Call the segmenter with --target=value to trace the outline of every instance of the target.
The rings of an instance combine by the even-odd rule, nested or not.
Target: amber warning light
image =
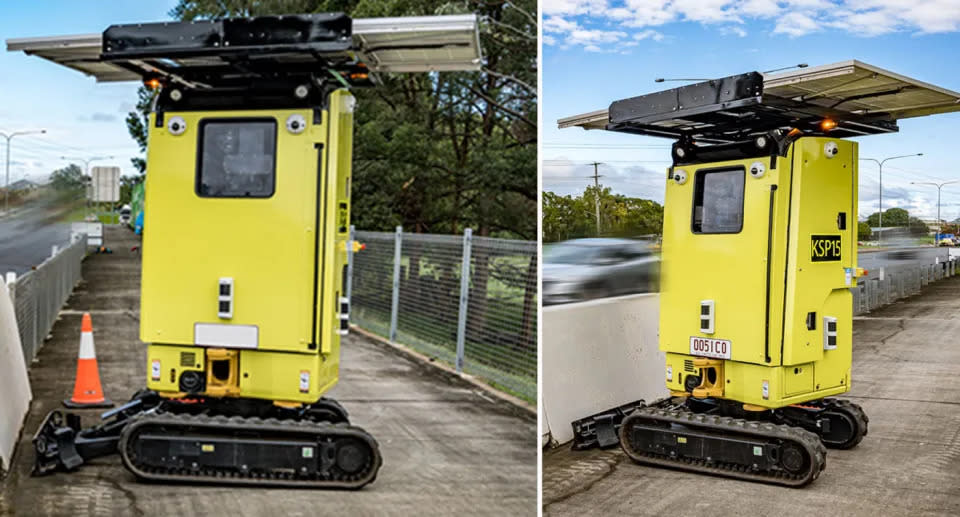
[[[821,129],[825,132],[835,129],[837,126],[837,122],[833,120],[829,119],[824,119],[820,124]]]

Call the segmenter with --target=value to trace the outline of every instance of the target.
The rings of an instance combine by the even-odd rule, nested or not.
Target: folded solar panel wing
[[[482,67],[482,60],[477,17],[473,14],[461,15],[352,19],[352,44],[349,52],[353,53],[374,72],[410,72],[478,70]],[[8,39],[7,51],[22,51],[29,55],[34,55],[91,76],[102,82],[140,80],[143,76],[131,67],[149,71],[150,65],[143,60],[131,58],[122,62],[102,60],[103,38],[101,34]],[[187,57],[178,62],[182,65],[197,66],[210,63],[210,58]],[[300,59],[317,59],[308,53],[299,49],[282,58],[289,61]],[[162,67],[168,72],[175,74],[170,68]]]
[[[478,70],[483,66],[476,15],[461,15],[355,19],[353,25],[353,39],[364,61],[373,71],[386,72],[412,72]]]
[[[706,106],[686,107],[678,100],[684,97],[684,89],[695,89],[705,82],[616,102],[610,108],[559,119],[558,128],[577,127],[587,129],[634,130],[629,132],[659,136],[677,137],[680,133],[705,134],[722,142],[722,137],[711,133],[712,122],[707,122],[707,116],[718,114],[729,117],[741,117],[739,124],[750,130],[749,124],[756,124],[758,130],[767,122],[777,123],[788,120],[810,122],[829,117],[840,123],[838,136],[851,136],[896,131],[895,122],[900,119],[960,111],[960,93],[920,81],[854,60],[781,73],[764,75],[762,92],[758,103],[746,102],[732,108],[719,102]],[[633,101],[625,107],[638,110],[637,119],[643,122],[631,128],[623,103]],[[676,92],[677,104],[663,107],[664,93]]]
[[[862,115],[887,114],[894,120],[951,112],[960,110],[960,93],[956,92],[898,74],[855,60],[801,69],[764,77],[764,94],[789,99],[799,99],[805,102]]]

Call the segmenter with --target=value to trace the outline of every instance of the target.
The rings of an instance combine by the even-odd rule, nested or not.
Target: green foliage
[[[145,152],[147,147],[149,116],[150,110],[154,99],[156,95],[156,91],[150,89],[145,86],[141,85],[138,90],[138,101],[134,111],[129,112],[125,120],[127,125],[128,131],[131,136],[137,143],[141,153]],[[144,159],[139,157],[131,158],[131,163],[141,174],[145,173],[146,163]]]
[[[923,222],[919,219],[911,216],[908,220],[909,230],[911,234],[916,235],[926,235],[930,231],[928,226]],[[886,225],[886,222],[883,223]]]
[[[884,227],[904,227],[909,225],[910,216],[906,210],[899,208],[891,208],[883,212],[882,222]],[[875,212],[868,217],[867,222],[871,227],[880,227],[880,219],[879,212]]]
[[[65,167],[55,170],[49,177],[51,187],[59,194],[72,194],[70,195],[82,194],[89,178],[84,175],[83,171],[79,165],[71,163]]]
[[[121,205],[130,203],[133,190],[135,186],[143,182],[146,177],[142,174],[138,175],[128,175],[120,177],[120,198],[119,202]]]
[[[861,241],[870,240],[872,232],[871,227],[867,222],[858,222],[858,240]]]
[[[591,186],[580,196],[561,196],[552,192],[544,192],[542,200],[543,229],[543,242],[553,242],[576,238],[603,236],[633,237],[641,235],[659,234],[662,232],[663,208],[659,203],[649,200],[629,197],[612,193],[609,187],[599,187]],[[597,232],[596,213],[596,202],[599,198],[600,222],[600,233]]]
[[[476,235],[528,239],[536,238],[537,33],[535,1],[341,0],[180,0],[170,15],[181,20],[288,13],[345,12],[355,18],[476,13],[482,17],[481,42],[485,60],[484,72],[400,74],[381,74],[382,86],[352,91],[358,100],[355,121],[352,218],[358,229],[392,231],[397,224],[412,232],[461,233],[465,227],[474,227]]]

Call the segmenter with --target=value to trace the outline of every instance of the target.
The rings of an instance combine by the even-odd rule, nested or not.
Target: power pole
[[[592,177],[594,180],[596,189],[595,196],[595,210],[596,226],[597,236],[600,237],[600,214],[599,205],[600,207],[599,199],[600,201],[599,178],[602,176],[598,174],[598,166],[603,163],[599,162],[594,162],[589,165],[594,165],[594,173]]]

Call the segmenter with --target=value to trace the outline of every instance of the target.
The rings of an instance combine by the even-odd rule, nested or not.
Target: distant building
[[[937,219],[931,218],[927,219],[921,219],[922,222],[927,225],[930,234],[938,233],[940,229],[940,225],[946,223],[942,220],[938,222]]]
[[[26,179],[22,179],[17,181],[10,184],[10,191],[32,191],[38,189],[39,185],[29,180]]]

